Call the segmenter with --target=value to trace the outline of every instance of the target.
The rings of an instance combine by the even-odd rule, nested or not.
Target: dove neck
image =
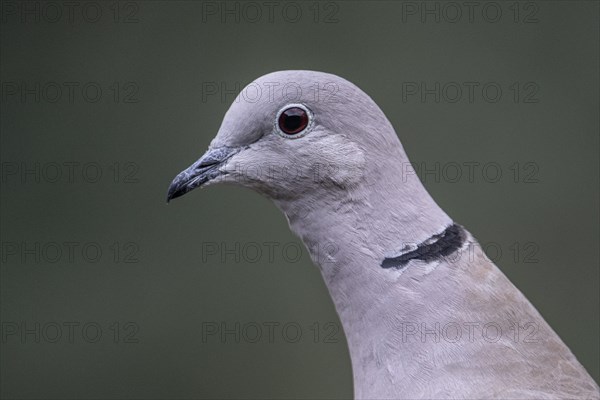
[[[379,339],[389,333],[387,327],[399,314],[399,307],[410,315],[417,315],[423,308],[421,301],[424,294],[415,292],[423,289],[426,285],[416,285],[416,289],[411,288],[407,282],[417,282],[425,279],[426,271],[435,268],[436,263],[410,262],[403,271],[383,267],[382,263],[388,257],[396,257],[409,247],[414,248],[432,238],[443,234],[453,223],[449,216],[438,206],[415,176],[404,182],[377,181],[366,190],[329,192],[319,198],[303,199],[302,203],[280,203],[279,207],[286,213],[292,230],[302,239],[308,250],[314,263],[319,267],[335,306],[348,341],[353,368],[357,397],[362,394],[359,383],[367,384],[375,378],[367,374],[370,369],[365,367],[365,363],[373,363],[373,349],[379,348]],[[380,367],[374,364],[372,370],[376,370]],[[388,356],[382,353],[382,359]]]
[[[395,289],[381,291],[390,285],[395,286],[399,271],[381,266],[384,260],[414,249],[437,235],[441,235],[454,221],[436,204],[416,175],[401,182],[394,182],[389,179],[373,182],[367,190],[330,190],[317,193],[319,197],[299,201],[279,202],[278,205],[287,216],[292,231],[301,238],[307,248],[312,260],[319,268],[342,320],[354,318],[376,308],[383,297],[395,293]],[[410,262],[405,268],[410,269],[419,263]]]
[[[333,284],[338,276],[335,272],[353,269],[355,273],[366,273],[373,269],[381,269],[381,263],[385,258],[397,256],[408,250],[413,249],[435,236],[443,233],[454,221],[439,207],[428,193],[416,175],[403,178],[393,174],[395,178],[375,181],[368,187],[359,187],[352,190],[327,190],[316,192],[309,199],[305,196],[300,199],[275,202],[287,217],[292,231],[301,238],[307,247],[315,263],[319,265],[328,284]]]
[[[314,263],[318,265],[335,302],[352,292],[356,298],[345,299],[363,304],[368,293],[376,294],[381,282],[391,278],[395,271],[381,267],[384,260],[414,249],[437,235],[441,235],[454,221],[439,207],[428,193],[417,176],[392,173],[370,175],[385,177],[379,180],[371,179],[369,187],[357,187],[351,190],[325,190],[313,192],[312,197],[276,202],[288,218],[291,230],[302,239],[308,250]]]

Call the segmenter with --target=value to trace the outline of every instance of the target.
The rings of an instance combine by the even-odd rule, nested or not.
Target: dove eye
[[[276,122],[280,135],[289,138],[296,138],[302,136],[308,132],[308,128],[311,126],[312,120],[312,114],[304,105],[298,104],[294,104],[292,105],[288,105],[279,111]]]

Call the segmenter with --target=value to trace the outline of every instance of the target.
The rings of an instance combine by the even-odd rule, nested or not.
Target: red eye
[[[279,117],[278,122],[279,127],[282,132],[288,135],[294,135],[299,133],[303,131],[308,125],[309,121],[309,117],[307,112],[303,108],[297,107],[290,107],[285,110],[281,113]]]

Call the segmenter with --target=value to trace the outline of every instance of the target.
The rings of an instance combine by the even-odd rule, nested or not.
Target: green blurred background
[[[599,194],[598,1],[474,2],[473,13],[461,3],[372,1],[260,3],[180,1],[88,2],[3,2],[1,36],[1,241],[1,396],[5,398],[346,398],[352,396],[352,378],[346,343],[327,290],[299,240],[290,233],[285,219],[268,200],[240,187],[218,186],[193,193],[167,206],[165,192],[174,175],[202,155],[235,95],[229,92],[268,72],[285,69],[312,69],[330,72],[351,80],[374,98],[392,122],[412,160],[423,167],[419,172],[431,194],[454,219],[468,228],[488,249],[499,266],[536,306],[595,379],[599,380]],[[410,94],[414,88],[434,88],[440,84],[440,101],[433,95]],[[456,101],[456,85],[464,88],[477,82],[471,100],[466,89]],[[499,86],[503,97],[492,101]],[[466,165],[474,165],[471,180]],[[456,164],[463,174],[456,180]]]

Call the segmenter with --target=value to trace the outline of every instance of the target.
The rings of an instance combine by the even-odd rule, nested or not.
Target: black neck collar
[[[386,258],[381,262],[381,267],[385,269],[393,268],[394,269],[402,269],[412,260],[421,260],[426,262],[430,262],[452,254],[462,246],[465,240],[466,236],[464,229],[460,225],[452,224],[441,233],[433,236],[417,246],[415,250],[408,252],[392,258]]]

